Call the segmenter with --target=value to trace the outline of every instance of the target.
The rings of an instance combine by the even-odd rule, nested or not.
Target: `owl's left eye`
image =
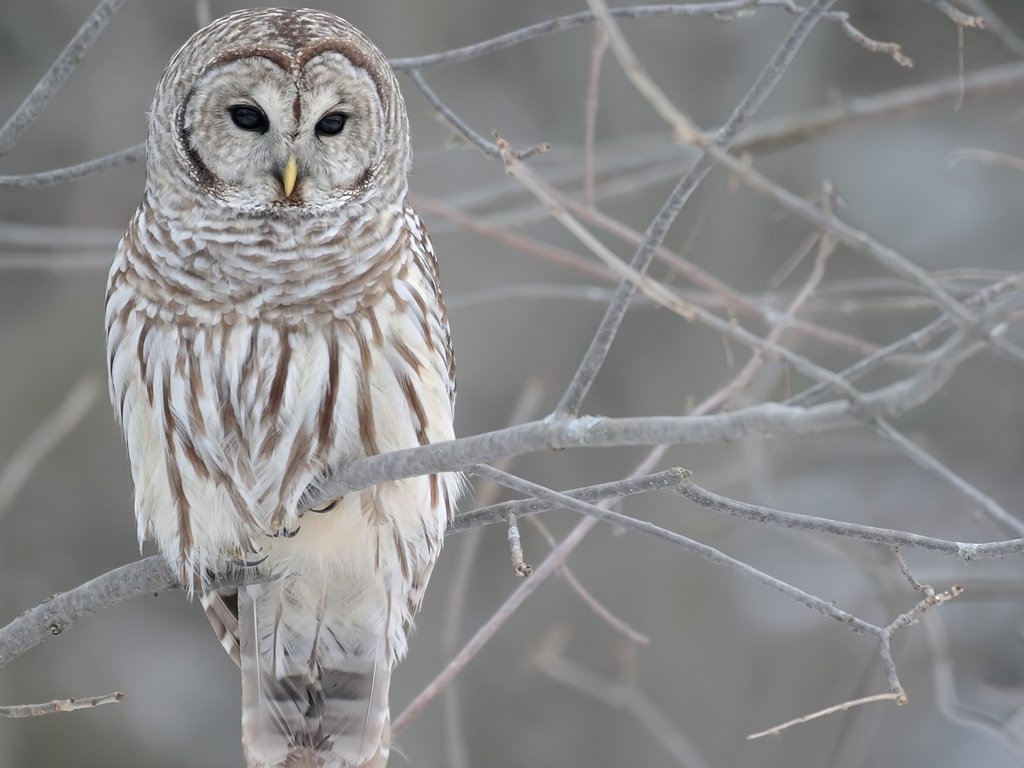
[[[249,105],[232,105],[228,110],[233,123],[242,130],[265,133],[269,127],[269,123],[265,114],[257,108]]]
[[[327,114],[319,120],[315,127],[316,132],[321,135],[338,135],[343,129],[348,117],[346,114],[339,112]]]

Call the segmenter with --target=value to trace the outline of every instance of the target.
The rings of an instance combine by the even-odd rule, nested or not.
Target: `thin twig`
[[[913,281],[922,287],[935,299],[936,303],[960,321],[968,325],[974,322],[973,316],[928,273],[892,248],[883,244],[870,235],[851,226],[832,214],[826,213],[769,179],[752,167],[714,146],[709,146],[706,151],[740,178],[745,185],[771,198],[788,210],[802,217],[809,222],[827,231],[854,251],[864,253],[892,271]]]
[[[588,70],[585,110],[582,172],[583,180],[582,184],[584,203],[592,208],[595,202],[594,155],[597,110],[599,101],[599,86],[601,66],[608,44],[607,33],[602,25],[595,28]]]
[[[961,0],[962,4],[970,10],[975,16],[984,18],[987,30],[1000,41],[1007,50],[1018,56],[1024,56],[1024,39],[1019,35],[999,16],[993,11],[985,0]]]
[[[0,472],[0,518],[4,514],[12,501],[39,464],[85,417],[95,402],[101,388],[95,377],[90,374],[79,379],[60,404],[44,420],[39,423],[28,437],[10,457]]]
[[[810,714],[795,718],[763,731],[750,734],[745,738],[749,741],[762,738],[766,736],[777,735],[790,727],[829,715],[848,710],[855,707],[867,704],[885,701],[894,701],[899,705],[903,704],[899,694],[894,692],[881,693],[847,701],[831,706]]]
[[[540,671],[550,678],[595,699],[603,704],[621,709],[633,716],[637,723],[655,737],[680,764],[689,768],[708,768],[709,764],[693,743],[672,721],[664,712],[651,701],[635,683],[618,682],[605,678],[566,658],[563,652],[567,636],[557,628],[550,633],[533,657],[534,663]]]
[[[0,717],[16,718],[33,717],[57,713],[69,712],[92,708],[107,704],[118,703],[124,700],[125,694],[121,692],[115,692],[108,694],[85,698],[72,698],[52,701],[40,704],[5,706],[0,706]]]
[[[455,130],[488,156],[497,157],[501,155],[501,149],[496,143],[489,141],[473,129],[445,104],[426,82],[418,69],[409,69],[406,73],[438,114],[452,126]],[[550,145],[542,143],[523,150],[516,150],[506,149],[520,161],[549,150]]]
[[[626,41],[619,27],[614,21],[604,0],[587,0],[589,6],[609,37],[609,42],[627,77],[655,110],[671,127],[677,141],[687,144],[699,144],[703,142],[703,134],[691,119],[676,107],[657,84],[648,76],[638,58]]]
[[[899,340],[871,354],[840,372],[841,377],[852,382],[875,370],[888,359],[907,350],[924,348],[933,338],[953,326],[953,320],[947,315],[942,315],[927,325]],[[967,299],[964,303],[967,308],[974,311],[984,306],[1002,294],[1019,289],[1024,282],[1024,274],[1013,274],[986,287]],[[806,405],[814,402],[828,391],[828,386],[819,383],[783,402],[787,405]]]
[[[985,346],[963,332],[953,335],[932,357],[932,361],[908,379],[852,399],[830,402],[807,408],[794,408],[772,403],[751,406],[731,413],[706,416],[601,418],[597,417],[550,418],[477,435],[356,459],[346,464],[308,494],[311,505],[382,482],[438,472],[463,470],[475,464],[538,450],[577,447],[597,447],[701,443],[745,437],[757,433],[815,434],[861,424],[880,417],[891,418],[924,404],[945,385],[961,364]],[[997,322],[1000,315],[996,312],[988,321]]]
[[[585,11],[527,26],[493,38],[458,48],[421,56],[392,59],[391,66],[399,71],[466,61],[553,33],[566,31],[598,20],[593,12]],[[728,0],[719,2],[676,4],[644,5],[610,9],[610,15],[616,19],[633,19],[702,16],[723,19],[728,19],[739,13],[757,9],[778,8],[794,14],[800,14],[805,10],[790,0]],[[832,12],[823,14],[824,19],[839,23],[850,39],[870,50],[895,56],[891,45],[872,40],[853,28],[846,13]]]
[[[729,556],[714,548],[648,522],[640,520],[578,500],[526,480],[486,466],[481,465],[469,469],[470,473],[491,479],[519,492],[557,503],[581,514],[614,523],[620,527],[644,533],[673,544],[718,565],[723,565],[743,576],[748,577],[816,611],[858,631],[876,634],[874,626],[837,607],[833,604],[784,582],[745,563]]]
[[[897,430],[884,419],[878,419],[874,424],[875,432],[897,447],[915,463],[939,479],[982,510],[988,518],[1005,531],[1011,534],[1024,537],[1024,522],[1012,514],[995,500],[977,488]]]
[[[647,636],[639,632],[617,616],[597,599],[578,579],[570,567],[563,563],[559,571],[560,576],[565,580],[567,584],[586,606],[600,619],[630,642],[639,645],[647,645],[651,642]],[[557,541],[540,519],[535,516],[530,516],[529,521],[553,548],[557,547]]]
[[[508,533],[507,535],[512,565],[514,572],[521,577],[529,577],[533,571],[533,567],[524,561],[524,555],[518,523],[515,513],[511,511],[507,513],[506,518],[508,525]]]
[[[585,536],[597,521],[591,517],[580,521],[577,525],[534,571],[530,578],[522,581],[517,588],[446,666],[414,699],[397,717],[392,724],[392,733],[397,735],[428,703],[445,689],[524,602],[546,579],[551,573],[555,572],[567,556]]]
[[[979,148],[962,148],[949,153],[947,160],[947,166],[952,167],[963,161],[971,160],[990,165],[1006,167],[1016,171],[1024,171],[1024,159],[1016,156],[1001,152]]]
[[[727,148],[748,123],[779,81],[813,27],[834,0],[815,0],[787,36],[761,75],[711,142],[713,146]],[[571,382],[555,410],[555,414],[562,416],[577,413],[585,397],[603,364],[637,288],[633,282],[624,280],[619,286]],[[686,201],[713,166],[711,156],[706,152],[678,183],[648,227],[643,240],[629,264],[632,271],[641,275],[645,273],[654,255]],[[685,135],[687,124],[681,120],[674,128],[680,136]],[[615,26],[607,15],[604,20],[609,29]],[[622,46],[621,36],[617,54]],[[629,62],[622,62],[625,68]],[[612,34],[613,45],[616,39]]]
[[[987,22],[985,18],[980,15],[973,15],[965,13],[946,0],[922,0],[926,4],[931,6],[944,15],[959,28],[972,28],[983,29],[987,27]]]
[[[687,473],[678,467],[648,475],[566,491],[567,495],[582,501],[593,503],[608,499],[619,499],[635,494],[674,489],[686,482]],[[511,512],[520,518],[559,509],[560,505],[534,498],[524,500],[504,502],[461,513],[456,516],[448,530],[449,535],[482,525],[500,522]]]
[[[472,582],[471,575],[483,542],[483,529],[478,527],[476,531],[471,531],[459,550],[453,578],[449,590],[441,645],[445,656],[452,656],[456,653],[461,636],[464,615],[470,586]],[[443,704],[449,768],[467,768],[469,764],[464,731],[459,690],[458,686],[452,685],[446,689]],[[534,377],[527,381],[510,413],[506,423],[513,425],[535,416],[540,410],[544,389],[541,379]],[[489,483],[477,490],[476,501],[485,508],[497,499],[502,490],[500,485]],[[514,461],[510,458],[497,462],[504,468],[509,468]]]
[[[960,542],[892,529],[844,522],[828,518],[795,513],[731,499],[707,490],[690,481],[685,481],[676,491],[702,507],[714,512],[777,527],[812,531],[833,536],[847,537],[892,548],[917,549],[956,557],[966,562],[1024,553],[1024,538],[974,543]]]

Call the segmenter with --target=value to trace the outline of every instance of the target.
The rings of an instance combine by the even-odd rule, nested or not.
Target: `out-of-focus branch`
[[[969,72],[962,79],[953,77],[872,95],[848,98],[838,105],[754,123],[737,138],[731,149],[738,154],[758,154],[788,148],[864,122],[898,116],[909,117],[922,111],[953,103],[962,96],[964,102],[1012,93],[1024,88],[1024,63],[1015,63]],[[79,179],[143,159],[146,147],[141,143],[109,155],[64,168],[29,174],[0,176],[0,188],[31,189],[59,184]],[[680,149],[667,147],[661,156],[652,159],[655,180],[676,175],[676,170],[665,161],[678,154]],[[482,203],[486,196],[474,195]]]
[[[677,727],[665,713],[633,682],[621,682],[605,678],[564,656],[564,648],[567,639],[566,634],[555,628],[544,640],[533,656],[534,665],[550,679],[565,685],[606,705],[624,710],[634,717],[636,723],[652,734],[681,765],[690,768],[709,768],[709,764],[689,737]]]
[[[501,457],[545,449],[700,443],[739,438],[761,433],[811,434],[868,423],[879,417],[894,417],[924,403],[949,380],[960,364],[985,345],[962,333],[955,335],[934,353],[932,362],[907,379],[851,400],[835,401],[808,408],[794,408],[772,403],[759,404],[729,413],[704,416],[613,418],[584,417],[560,419],[551,418],[464,438],[354,460],[310,493],[310,505],[385,481],[444,471],[464,470],[475,464],[491,462]]]
[[[2,517],[10,503],[38,465],[82,420],[95,402],[100,391],[100,385],[92,375],[86,375],[75,384],[60,405],[55,408],[49,416],[40,423],[7,461],[0,473],[0,517]]]
[[[0,157],[9,153],[26,130],[50,101],[96,41],[110,20],[126,0],[102,0],[46,73],[14,113],[0,129]]]
[[[596,21],[598,17],[592,10],[553,19],[516,30],[475,44],[423,56],[391,59],[393,69],[402,71],[465,61],[553,33],[564,31]],[[749,12],[756,9],[779,8],[798,15],[805,10],[792,0],[727,0],[719,2],[677,4],[647,5],[609,9],[610,17],[617,19],[632,19],[678,17],[703,15],[722,20],[734,18],[736,14]],[[840,24],[848,37],[868,50],[887,54],[905,66],[910,60],[900,54],[898,45],[874,41],[851,25],[847,12],[827,12],[823,18]]]
[[[835,0],[815,0],[786,37],[767,66],[709,145],[726,150],[746,126],[780,80],[813,27]],[[576,414],[605,360],[631,301],[637,290],[637,285],[629,280],[623,280],[618,287],[579,366],[554,413],[559,416]],[[629,265],[632,271],[643,275],[686,201],[712,168],[714,164],[710,154],[704,153],[678,183],[651,222]],[[613,49],[621,56],[625,45],[621,35],[613,33],[614,26],[602,1],[592,0],[605,10],[604,23],[609,32]],[[682,137],[688,135],[693,123],[674,109],[676,135]],[[629,61],[622,61],[628,75],[636,76],[635,70],[629,69]]]
[[[966,7],[977,17],[984,18],[988,31],[999,40],[1007,50],[1018,56],[1024,56],[1024,40],[999,16],[993,11],[985,0],[961,0],[962,4]]]
[[[56,185],[83,178],[98,173],[142,160],[145,156],[145,144],[138,144],[106,156],[67,167],[33,174],[0,176],[0,188],[7,188],[27,190]]]
[[[800,216],[816,226],[828,231],[849,248],[867,255],[892,271],[922,286],[935,300],[939,306],[963,323],[971,324],[975,321],[972,315],[927,272],[892,248],[882,243],[867,233],[853,227],[832,214],[824,212],[807,201],[772,181],[752,167],[717,147],[711,146],[705,151],[726,167],[749,187],[768,196],[788,210]]]
[[[465,470],[477,464],[534,450],[567,447],[705,442],[762,433],[784,432],[811,433],[860,424],[880,416],[892,416],[921,403],[942,387],[956,366],[980,345],[961,332],[936,352],[934,362],[909,379],[862,396],[858,401],[838,401],[804,409],[767,403],[727,414],[704,416],[603,419],[591,417],[537,421],[471,437],[356,460],[325,484],[326,499],[385,481],[442,471]],[[135,566],[126,566],[34,608],[0,631],[0,667],[51,635],[59,634],[67,627],[116,602],[138,594],[172,588],[178,581],[161,559],[150,558]],[[706,546],[640,521],[622,520],[620,524],[657,535],[712,558],[726,557]],[[591,514],[600,508],[566,495],[543,489],[537,498]],[[811,597],[774,580],[764,582],[782,591],[793,590],[793,596],[803,602]],[[236,580],[217,583],[244,583],[260,574],[248,573]],[[833,611],[824,601],[811,601],[818,610]],[[998,322],[998,312],[989,312],[987,320]],[[732,567],[754,571],[736,560]],[[977,556],[987,553],[985,549],[973,550],[965,546]],[[544,563],[527,583],[535,581]]]

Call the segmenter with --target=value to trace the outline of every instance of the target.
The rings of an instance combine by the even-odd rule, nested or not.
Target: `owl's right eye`
[[[264,134],[269,129],[269,123],[265,114],[257,108],[249,105],[234,105],[229,107],[228,111],[234,124],[240,129],[248,131],[257,131]]]

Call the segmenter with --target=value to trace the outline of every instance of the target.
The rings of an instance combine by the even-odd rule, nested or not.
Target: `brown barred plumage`
[[[156,93],[150,117],[145,196],[118,249],[109,279],[106,312],[111,398],[123,428],[135,481],[139,537],[152,539],[191,590],[199,590],[213,629],[242,672],[243,744],[248,766],[385,766],[389,745],[387,698],[391,669],[401,659],[460,487],[457,476],[443,474],[385,483],[308,511],[301,501],[331,470],[354,458],[452,438],[454,361],[433,251],[422,223],[405,200],[411,153],[404,104],[388,62],[373,44],[344,20],[318,11],[254,10],[234,12],[198,32],[174,55]],[[268,583],[236,590],[204,591],[206,575],[238,560],[275,576]]]

